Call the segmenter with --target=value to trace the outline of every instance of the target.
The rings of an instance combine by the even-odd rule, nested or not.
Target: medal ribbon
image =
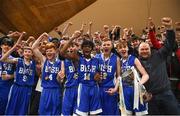
[[[104,80],[106,77],[103,76],[106,76],[107,76],[107,71],[108,67],[110,63],[110,59],[112,55],[112,54],[111,52],[110,56],[107,61],[105,59],[103,53],[102,56],[101,55],[103,62],[103,69],[102,73],[103,71],[103,75],[102,75]],[[106,74],[106,75],[104,75],[104,72]],[[106,62],[107,62],[107,63],[106,64]]]
[[[23,68],[24,70],[23,75],[25,75],[29,76],[30,75],[28,71],[26,70],[29,70],[30,71],[32,63],[32,62],[31,60],[29,65],[27,65],[25,64],[25,60],[23,60]],[[27,67],[28,67],[28,68],[27,69]]]

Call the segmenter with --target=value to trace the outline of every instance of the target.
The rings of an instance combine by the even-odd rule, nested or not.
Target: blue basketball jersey
[[[0,115],[4,115],[8,99],[8,95],[12,84],[13,84],[13,80],[15,79],[5,80],[3,80],[2,77],[2,73],[4,74],[8,74],[12,75],[14,74],[15,64],[6,63],[4,62],[0,62]],[[0,55],[0,59],[2,57],[1,53]],[[14,58],[11,56],[9,56],[9,58]]]
[[[135,65],[135,63],[134,65],[135,59],[137,57],[130,55],[129,55],[127,60],[125,60],[121,59],[121,67],[122,73],[126,71],[131,68],[131,67]]]
[[[126,78],[122,78],[122,82],[123,88],[124,97],[126,109],[129,113],[131,113],[135,112],[143,115],[146,114],[147,111],[146,104],[143,105],[139,103],[139,108],[137,109],[133,109],[134,101],[134,81],[133,79],[129,77],[124,77]],[[122,73],[126,71],[132,67],[133,66],[135,66],[135,58],[137,57],[130,55],[129,54],[128,59],[125,60],[121,59],[121,65]]]
[[[102,80],[99,84],[100,86],[105,87],[113,87],[115,86],[115,82],[114,82],[116,78],[117,62],[117,57],[116,55],[112,53],[113,54],[111,54],[109,59],[105,60],[103,55],[102,53],[100,58],[99,56],[99,61],[100,71],[102,76]]]
[[[3,84],[7,85],[6,84],[12,85],[13,81],[13,79],[7,80],[2,80],[1,75],[3,74],[7,74],[11,75],[14,74],[15,65],[10,63],[2,62],[0,62],[0,85],[5,85]],[[12,59],[14,57],[10,56],[9,55],[9,59]],[[3,55],[0,55],[0,59],[2,56]]]
[[[78,86],[78,74],[77,70],[78,72],[78,67],[75,67],[72,61],[67,59],[65,59],[64,62],[65,68],[65,72],[66,78],[65,87],[69,87]]]
[[[19,85],[25,85],[32,86],[34,83],[34,79],[36,71],[36,64],[34,60],[31,60],[29,65],[25,64],[25,63],[24,59],[20,58],[18,58],[18,62],[16,67],[16,71],[15,78],[14,82]]]
[[[133,66],[136,64],[134,64],[135,60],[136,57],[131,55],[130,54],[126,60],[122,59],[121,60],[121,69],[122,73],[123,73],[128,70]],[[122,78],[123,85],[128,85],[132,86],[134,81],[129,77],[125,77],[127,78]]]
[[[61,69],[61,61],[58,59],[55,60],[55,62],[50,62],[50,61],[46,59],[46,61],[44,63],[42,74],[42,84],[41,86],[45,88],[49,88],[60,87],[60,85],[58,81],[57,80],[57,75],[58,73]]]
[[[98,73],[99,71],[99,66],[98,68],[99,64],[98,59],[93,57],[94,58],[88,59],[83,58],[85,57],[80,57],[79,62],[78,75],[78,79],[80,83],[85,84],[89,86],[94,86],[96,83],[95,79],[94,81],[94,77],[97,71]]]

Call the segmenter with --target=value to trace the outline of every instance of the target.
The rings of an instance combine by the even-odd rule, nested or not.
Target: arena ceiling
[[[42,33],[51,31],[53,28],[61,24],[88,6],[96,1],[97,0],[0,0],[0,32],[5,34],[9,32],[10,30],[15,31],[26,31],[29,35],[33,35],[36,37]]]

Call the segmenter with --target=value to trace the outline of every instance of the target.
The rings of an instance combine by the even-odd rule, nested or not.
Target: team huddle
[[[147,108],[148,102],[155,94],[153,90],[146,88],[145,83],[149,81],[152,75],[149,76],[149,71],[148,69],[139,58],[132,54],[129,54],[128,50],[129,50],[127,41],[122,39],[115,42],[114,38],[110,40],[109,36],[104,36],[101,41],[95,40],[94,41],[90,35],[83,35],[83,30],[75,31],[73,35],[67,39],[62,40],[60,45],[56,39],[50,38],[48,34],[44,33],[35,40],[31,42],[23,42],[23,37],[25,36],[25,32],[20,33],[17,41],[14,45],[10,37],[4,37],[1,42],[1,48],[2,50],[0,62],[0,106],[0,114],[11,115],[24,115],[28,114],[29,107],[33,85],[35,84],[35,80],[39,80],[41,84],[42,89],[39,106],[38,111],[38,115],[100,115],[123,115],[127,114],[130,115],[134,114],[139,115],[144,115],[149,113]],[[171,28],[171,18],[165,18],[163,23],[166,28],[167,26],[167,43],[156,53],[163,56],[163,58],[171,51],[172,43],[175,41],[174,32]],[[138,49],[139,54],[143,59],[150,57],[149,50],[150,52],[150,45],[146,42],[141,42]],[[13,57],[12,55],[14,51],[18,51],[19,55],[18,57]],[[116,26],[112,31],[118,30]],[[152,66],[156,65],[157,64],[152,64]],[[153,72],[152,67],[150,67]]]

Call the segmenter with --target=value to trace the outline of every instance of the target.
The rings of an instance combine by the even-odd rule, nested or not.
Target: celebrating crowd
[[[152,115],[173,114],[180,114],[180,111],[177,100],[171,89],[171,85],[170,78],[175,78],[180,80],[180,22],[176,22],[174,28],[172,19],[168,17],[161,18],[162,26],[156,27],[152,18],[148,18],[148,25],[143,31],[141,36],[137,36],[133,31],[133,28],[123,28],[117,25],[110,27],[104,24],[102,32],[97,31],[92,34],[92,30],[93,23],[91,22],[87,25],[83,23],[81,28],[75,31],[71,36],[67,32],[73,23],[69,22],[62,32],[58,28],[54,28],[60,38],[51,37],[46,33],[41,34],[36,40],[33,36],[26,37],[26,32],[11,32],[0,39],[1,50],[0,59],[0,115],[30,115],[34,114],[45,115],[143,115],[148,114]],[[177,97],[180,92],[180,82],[176,84]],[[86,33],[84,29],[88,25],[88,32]],[[14,38],[18,38],[16,42]]]

